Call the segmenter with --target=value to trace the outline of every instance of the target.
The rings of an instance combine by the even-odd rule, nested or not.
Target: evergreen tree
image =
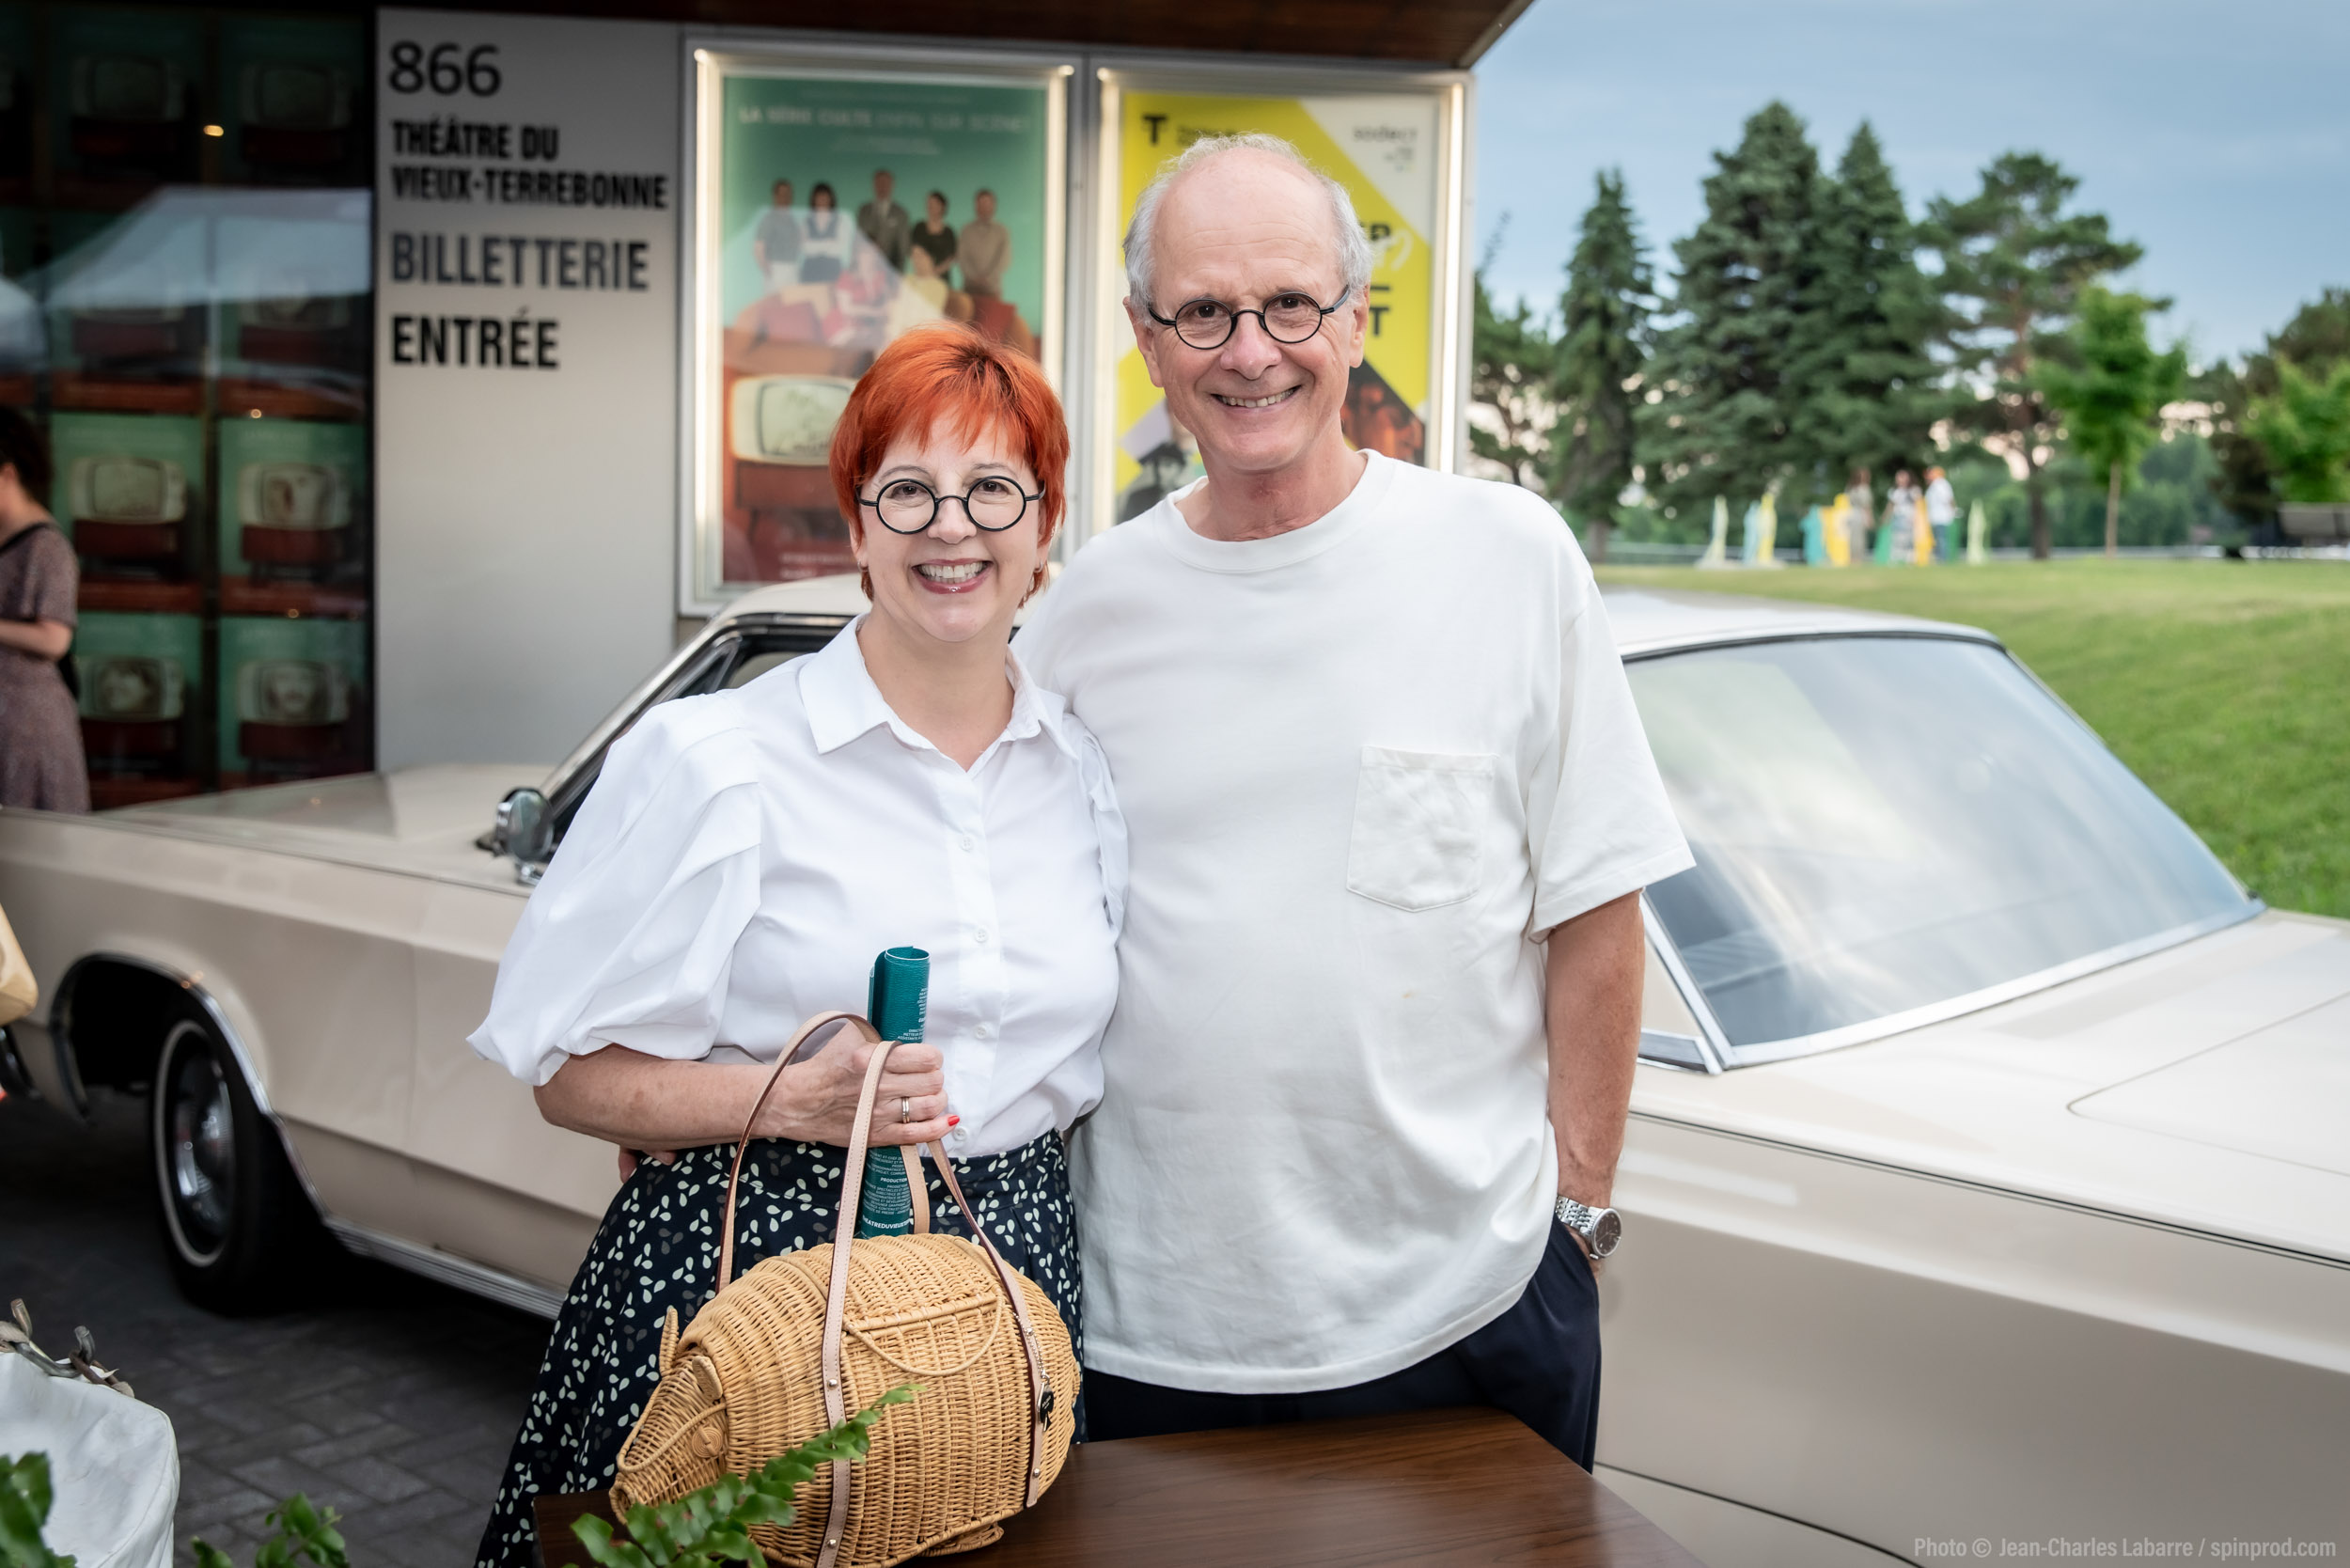
[[[2292,361],[2278,362],[2279,390],[2275,397],[2254,399],[2244,422],[2245,433],[2261,447],[2282,499],[2293,503],[2339,503],[2350,500],[2350,363],[2336,363],[2330,375],[2319,380],[2304,375]]]
[[[1506,468],[1512,482],[1543,494],[1554,414],[1550,391],[1557,349],[1547,323],[1522,300],[1507,314],[1494,308],[1480,266],[1473,275],[1470,444],[1473,454]]]
[[[1785,104],[1774,101],[1748,119],[1736,150],[1716,154],[1717,169],[1703,182],[1707,212],[1693,234],[1677,243],[1676,321],[1660,336],[1649,380],[1663,397],[1638,409],[1642,456],[1660,502],[1694,516],[1705,510],[1717,494],[1738,501],[1733,512],[1786,478],[1794,462],[1788,431],[1802,399],[1792,373],[1800,319],[1814,288],[1810,249],[1820,169],[1803,123]]]
[[[2186,379],[2186,349],[2181,345],[2157,354],[2146,333],[2146,316],[2168,306],[2133,293],[2118,293],[2092,284],[2081,293],[2064,363],[2043,363],[2033,373],[2034,389],[2063,416],[2067,442],[2088,467],[2107,479],[2105,550],[2109,558],[2118,553],[2120,508],[2124,487],[2135,488],[2138,463],[2157,440],[2160,410],[2178,396]]]
[[[1847,475],[1859,466],[1888,475],[1903,466],[1919,467],[1929,445],[1931,427],[1949,406],[1928,349],[1942,321],[1940,300],[1916,263],[1917,235],[1874,132],[1865,120],[1854,133],[1833,180],[1823,180],[1815,207],[1813,258],[1817,270],[1799,328],[1793,373],[1799,399],[1791,434],[1798,459],[1812,470],[1786,499],[1806,505],[1843,489]]]
[[[2301,306],[2284,327],[2268,337],[2265,350],[2247,354],[2241,373],[2222,361],[2200,379],[2194,394],[2212,404],[2216,424],[2211,445],[2220,471],[2212,478],[2212,489],[2226,508],[2243,521],[2257,526],[2272,523],[2282,491],[2264,447],[2245,429],[2249,408],[2257,400],[2277,399],[2282,392],[2280,367],[2288,363],[2323,381],[2337,366],[2350,361],[2350,290],[2329,287],[2314,301]]]
[[[1635,478],[1636,447],[1634,422],[1653,306],[1653,278],[1640,243],[1620,170],[1598,173],[1594,201],[1584,216],[1561,301],[1562,328],[1553,384],[1559,420],[1552,442],[1555,492],[1571,516],[1588,522],[1591,558],[1604,561],[1609,529],[1617,523],[1621,495]]]
[[[2142,256],[2141,246],[2112,238],[2105,215],[2065,211],[2080,181],[2053,161],[2036,153],[2010,152],[1983,169],[1980,193],[1961,202],[1940,197],[1931,202],[1923,238],[1941,256],[1943,293],[1956,305],[1949,336],[1962,371],[1987,384],[1985,396],[1958,406],[1961,425],[2004,442],[2025,463],[2034,556],[2044,559],[2051,545],[2043,462],[2055,435],[2055,416],[2032,374],[2040,364],[2065,352],[2064,331],[2081,290],[2103,275],[2128,267]]]

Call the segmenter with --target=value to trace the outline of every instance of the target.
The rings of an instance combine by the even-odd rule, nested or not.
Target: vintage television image
[[[125,214],[55,211],[50,220],[52,259],[41,274],[55,401],[67,408],[193,414],[200,412],[209,307],[206,280],[212,271],[210,240],[196,195],[164,193]]]
[[[50,9],[48,52],[53,149],[61,192],[73,199],[102,200],[111,193],[167,182],[189,182],[198,179],[206,52],[203,18],[182,10],[137,10],[58,6]]]
[[[362,110],[365,63],[365,25],[356,18],[283,18],[232,17],[222,20],[220,34],[219,117],[224,128],[224,172],[230,180],[269,184],[357,184],[367,179],[358,118]]]
[[[1348,442],[1406,463],[1451,467],[1462,404],[1457,302],[1465,285],[1461,250],[1465,76],[1449,73],[1381,78],[1284,72],[1253,92],[1245,79],[1259,72],[1226,68],[1213,79],[1174,70],[1104,73],[1101,164],[1118,198],[1102,206],[1095,243],[1098,287],[1095,473],[1096,527],[1138,517],[1201,474],[1194,437],[1174,420],[1150,375],[1124,311],[1123,233],[1141,192],[1168,162],[1203,135],[1262,132],[1283,138],[1347,189],[1372,252],[1365,361],[1351,373],[1340,421]],[[1162,315],[1183,302],[1161,301]]]
[[[695,400],[686,606],[709,610],[749,585],[854,570],[849,537],[826,468],[831,434],[855,382],[885,343],[917,322],[959,321],[1056,368],[1061,309],[1067,69],[1052,63],[934,67],[907,55],[847,55],[828,62],[796,50],[789,59],[703,51],[697,56]]]
[[[73,656],[80,691],[81,729],[90,774],[93,806],[100,809],[197,792],[200,789],[196,754],[199,743],[202,625],[196,616],[99,613],[83,614],[76,630]]]
[[[367,457],[366,430],[355,424],[245,417],[219,422],[215,509],[220,602],[225,614],[364,614],[367,553],[364,521]]]
[[[155,586],[194,595],[193,569],[203,494],[203,432],[199,420],[174,416],[60,412],[51,417],[51,437],[55,475],[51,509],[82,559],[85,605],[103,597],[93,589],[108,582]],[[107,606],[195,609],[192,596],[184,606],[172,601]]]
[[[365,698],[367,628],[363,622],[321,619],[223,617],[219,623],[221,687],[217,745],[223,789],[365,771],[370,765],[371,726]]]

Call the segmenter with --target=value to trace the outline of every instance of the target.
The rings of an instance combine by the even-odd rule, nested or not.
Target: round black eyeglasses
[[[1302,343],[1319,333],[1323,321],[1341,306],[1352,290],[1348,288],[1328,306],[1320,305],[1312,295],[1292,291],[1275,295],[1260,309],[1238,309],[1213,298],[1196,298],[1180,306],[1171,319],[1145,306],[1152,321],[1171,328],[1185,344],[1202,351],[1221,348],[1236,330],[1239,318],[1254,315],[1270,339],[1282,344]]]
[[[942,495],[919,481],[904,478],[886,483],[873,499],[859,497],[861,506],[873,508],[884,526],[900,535],[921,534],[935,522],[941,504],[951,499],[961,504],[972,525],[982,531],[1003,531],[1019,524],[1030,503],[1042,497],[1026,494],[1010,478],[991,477],[979,479],[964,495]]]

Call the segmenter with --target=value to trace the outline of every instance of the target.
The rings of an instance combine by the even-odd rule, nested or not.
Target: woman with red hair
[[[546,1120],[619,1146],[624,1179],[564,1304],[478,1558],[509,1568],[533,1560],[532,1497],[608,1486],[619,1449],[653,1386],[664,1313],[689,1320],[712,1293],[732,1149],[781,1046],[804,1018],[827,1010],[863,1011],[874,955],[908,945],[932,954],[926,1043],[899,1048],[883,1078],[870,1141],[941,1149],[1005,1255],[1047,1292],[1079,1338],[1083,1308],[1062,1137],[1101,1097],[1098,1047],[1115,998],[1126,840],[1100,747],[1056,696],[1030,683],[1009,648],[1014,611],[1044,582],[1047,547],[1063,512],[1068,438],[1059,405],[1033,362],[961,326],[941,322],[909,332],[885,348],[853,393],[832,443],[831,469],[871,605],[824,648],[734,690],[662,704],[618,742],[512,936],[476,1049],[533,1085]],[[783,1071],[744,1165],[736,1265],[829,1241],[868,1047],[841,1036]],[[967,1235],[967,1221],[926,1166],[933,1228]]]

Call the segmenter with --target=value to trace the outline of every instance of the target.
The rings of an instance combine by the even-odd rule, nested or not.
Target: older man
[[[1098,1438],[1461,1403],[1498,1404],[1588,1466],[1600,1371],[1594,1266],[1618,1233],[1608,1201],[1636,1058],[1643,954],[1637,890],[1690,864],[1651,759],[1588,567],[1559,516],[1528,491],[1431,472],[1346,446],[1339,412],[1365,344],[1370,253],[1345,192],[1271,137],[1201,141],[1144,193],[1126,238],[1132,328],[1174,418],[1196,436],[1207,477],[1080,553],[1017,646],[1038,682],[1067,696],[1107,749],[1132,836],[1120,1001],[1104,1043],[1105,1098],[1075,1144],[1086,1278],[1089,1421]]]

